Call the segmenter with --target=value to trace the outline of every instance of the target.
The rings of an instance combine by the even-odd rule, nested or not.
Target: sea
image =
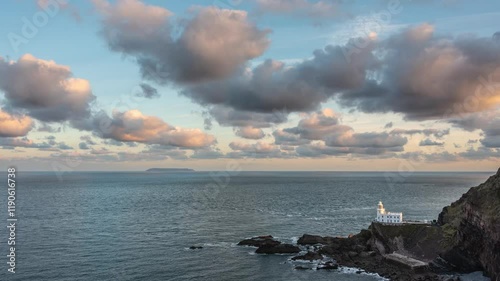
[[[271,235],[284,242],[293,243],[304,234],[346,236],[367,227],[375,217],[378,202],[382,201],[388,211],[401,211],[408,220],[435,220],[443,207],[456,200],[471,187],[483,183],[492,173],[452,173],[424,172],[412,173],[352,172],[238,172],[219,172],[151,173],[143,172],[79,172],[65,173],[43,172],[17,172],[16,181],[15,215],[17,219],[15,234],[15,273],[8,272],[9,247],[7,243],[10,232],[7,228],[7,174],[0,173],[4,183],[4,192],[0,192],[0,208],[5,226],[0,227],[0,280],[72,280],[204,280],[280,280],[386,280],[375,274],[360,273],[354,268],[342,268],[338,271],[296,270],[288,255],[255,255],[255,248],[236,246],[241,239],[262,235]],[[190,246],[202,246],[202,249],[190,250]]]

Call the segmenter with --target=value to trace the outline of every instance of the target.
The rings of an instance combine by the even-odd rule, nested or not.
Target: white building
[[[386,211],[382,203],[383,202],[379,202],[377,212],[376,222],[391,223],[402,223],[403,221],[403,214],[399,212],[400,213],[386,212]]]

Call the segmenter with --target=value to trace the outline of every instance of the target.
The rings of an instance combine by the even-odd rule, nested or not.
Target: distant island
[[[195,170],[187,168],[151,168],[147,170],[146,171],[146,172],[157,173],[166,173],[183,172],[194,172]]]

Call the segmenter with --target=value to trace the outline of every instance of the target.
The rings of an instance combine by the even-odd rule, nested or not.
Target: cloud
[[[304,0],[256,0],[257,10],[258,13],[290,14],[298,16],[307,17],[317,20],[319,18],[332,18],[340,16],[339,8],[341,1],[335,0],[312,1]]]
[[[136,96],[141,97],[143,97],[149,99],[159,98],[161,96],[158,94],[158,90],[152,86],[146,83],[141,83],[140,86],[140,92],[136,93]]]
[[[451,129],[402,129],[395,129],[390,132],[394,134],[409,135],[421,134],[427,136],[433,136],[437,138],[441,138],[447,135],[449,135]]]
[[[500,103],[500,90],[493,87],[492,77],[500,77],[500,46],[490,38],[480,38],[466,35],[454,38],[435,35],[433,27],[427,24],[423,24],[415,27],[409,28],[379,43],[376,49],[380,54],[384,54],[380,59],[380,67],[377,71],[379,78],[366,77],[363,87],[342,93],[339,98],[342,105],[354,107],[361,111],[369,113],[384,112],[394,112],[403,114],[407,119],[421,120],[426,119],[442,119],[468,112],[478,112],[493,108]]]
[[[287,111],[280,111],[276,110],[272,112],[268,113],[255,112],[249,111],[242,111],[233,109],[229,107],[221,106],[215,106],[210,108],[205,112],[206,118],[205,120],[211,122],[211,118],[215,119],[221,126],[236,127],[243,127],[266,128],[270,127],[274,124],[283,123],[287,121],[288,113]]]
[[[70,146],[63,142],[59,143],[58,143],[56,147],[59,149],[64,150],[71,150],[74,148]]]
[[[454,38],[434,34],[433,26],[425,24],[405,29],[382,41],[373,36],[365,38],[352,38],[346,45],[330,46],[314,51],[312,58],[290,65],[274,60],[268,60],[251,69],[246,66],[248,61],[262,55],[269,45],[268,31],[260,29],[250,22],[245,12],[208,7],[191,9],[193,16],[178,23],[171,12],[161,7],[147,5],[135,0],[119,0],[114,5],[103,0],[95,1],[96,7],[103,18],[101,33],[111,49],[136,58],[144,77],[159,83],[175,82],[182,85],[181,94],[206,107],[211,116],[225,126],[230,125],[236,127],[252,126],[258,128],[267,124],[256,125],[251,122],[235,125],[213,109],[232,110],[248,115],[283,110],[290,112],[309,112],[317,110],[326,101],[335,98],[341,105],[369,113],[393,112],[400,113],[407,119],[421,120],[428,119],[444,119],[466,112],[480,112],[491,108],[500,103],[500,91],[491,85],[500,73],[494,74],[500,66],[500,46],[493,39],[466,35]],[[285,1],[273,1],[261,0],[258,4],[270,11],[281,12],[293,11],[303,5],[315,5],[326,1],[309,2],[304,0]],[[211,118],[205,118],[206,129],[211,128]]]
[[[326,137],[325,140],[326,145],[333,147],[341,147],[364,148],[397,148],[391,151],[403,151],[403,146],[407,143],[407,139],[398,135],[392,135],[388,133],[369,132],[367,133],[355,133],[351,130],[346,131],[338,134],[333,134]]]
[[[291,112],[311,111],[319,108],[320,104],[326,101],[336,93],[361,87],[365,81],[368,70],[374,68],[375,58],[369,46],[350,61],[346,60],[343,46],[327,46],[324,50],[315,50],[313,58],[306,60],[301,63],[291,66],[287,66],[281,62],[268,59],[251,70],[243,70],[226,79],[187,86],[181,93],[202,105],[222,105],[236,110],[267,113],[284,110]]]
[[[486,137],[485,138],[481,140],[481,142],[485,147],[494,148],[500,148],[500,135],[498,134],[494,135],[486,135]]]
[[[79,143],[79,148],[83,150],[89,150],[91,149],[87,143],[83,142]]]
[[[322,111],[316,112],[308,115],[299,121],[297,127],[287,128],[283,129],[283,132],[300,136],[300,139],[311,140],[319,140],[324,141],[324,144],[330,147],[366,148],[397,148],[397,150],[402,150],[402,147],[407,143],[407,139],[397,134],[383,132],[383,133],[372,132],[366,133],[356,133],[352,127],[346,125],[340,124],[339,117],[332,109],[323,109]],[[275,136],[281,137],[280,142],[287,136],[282,133],[276,133]],[[289,145],[294,142],[284,142]],[[288,139],[292,139],[288,135]]]
[[[485,147],[494,148],[500,148],[500,110],[495,110],[491,111],[483,112],[479,113],[469,114],[448,121],[455,126],[470,132],[477,130],[481,130],[483,137],[480,141]]]
[[[47,61],[36,58],[29,54],[25,54],[17,62],[7,61],[0,57],[0,89],[5,93],[6,103],[6,107],[25,111],[28,115],[41,121],[50,122],[59,122],[71,120],[75,120],[87,117],[90,113],[89,105],[94,99],[88,80],[73,77],[69,67],[56,64],[54,61]]]
[[[229,146],[234,152],[227,153],[227,157],[232,158],[288,158],[296,156],[292,153],[281,151],[277,145],[270,143],[262,142],[260,141],[252,144],[241,142],[230,142]]]
[[[96,145],[97,143],[91,138],[93,137],[89,135],[85,135],[80,137],[80,140],[84,141],[86,144],[91,145]]]
[[[388,112],[401,113],[405,119],[421,120],[430,119],[445,119],[461,115],[465,112],[480,112],[496,107],[500,102],[500,59],[500,45],[490,38],[475,37],[468,35],[455,38],[435,35],[432,25],[425,24],[405,29],[384,40],[373,38],[353,38],[344,46],[328,46],[313,53],[313,57],[293,65],[289,65],[273,60],[268,60],[251,69],[240,70],[227,78],[215,81],[202,82],[186,86],[181,93],[200,105],[209,107],[220,106],[244,112],[269,113],[278,110],[285,110],[289,112],[309,112],[317,110],[324,102],[334,99],[345,107],[351,107],[367,113],[383,113]],[[360,46],[359,41],[365,44]]]
[[[42,123],[41,125],[40,123],[37,129],[38,132],[58,133],[61,132],[62,128],[60,127],[56,127],[50,126],[50,125],[46,123]]]
[[[282,129],[279,129],[275,131],[274,130],[273,135],[275,140],[275,144],[283,146],[295,146],[310,143],[310,140],[301,138],[300,134],[290,133]]]
[[[225,155],[217,149],[209,148],[206,148],[202,149],[197,149],[193,154],[190,158],[197,159],[216,159],[225,157]]]
[[[407,144],[407,138],[403,137],[399,133],[376,132],[356,133],[352,127],[340,123],[340,116],[331,109],[322,109],[324,110],[306,115],[298,123],[296,127],[280,129],[273,132],[275,139],[275,145],[296,146],[296,153],[301,156],[306,157],[323,157],[327,155],[346,155],[350,154],[363,155],[381,155],[387,153],[399,152],[404,150],[403,146]]]
[[[18,147],[30,148],[47,149],[52,147],[51,145],[46,142],[40,143],[36,143],[26,137],[22,137],[24,138],[0,138],[0,146],[9,148]]]
[[[351,127],[340,125],[339,121],[339,117],[333,110],[329,109],[325,109],[323,110],[309,115],[305,118],[300,120],[297,126],[292,128],[287,128],[282,131],[293,134],[300,135],[301,139],[312,140],[320,140],[324,139],[328,135],[337,132],[343,133],[344,132],[352,129]]]
[[[500,149],[489,148],[485,147],[480,147],[476,149],[471,148],[464,152],[460,153],[459,152],[459,156],[466,159],[475,160],[479,160],[498,159],[500,158]]]
[[[37,149],[43,151],[50,151],[71,150],[74,148],[64,142],[58,142],[55,136],[49,135],[42,140],[44,141],[36,142],[26,137],[18,138],[11,137],[5,138],[0,138],[0,145],[4,148],[13,148],[17,147],[30,148]]]
[[[114,5],[102,0],[94,0],[97,11],[102,15],[103,19],[101,32],[111,50],[135,57],[141,68],[141,72],[144,77],[159,83],[175,82],[180,83],[190,83],[227,77],[246,64],[249,60],[262,55],[269,45],[268,30],[261,30],[249,21],[247,13],[243,11],[219,9],[215,7],[208,7],[193,9],[194,14],[192,18],[186,19],[179,25],[174,24],[172,19],[173,13],[161,7],[144,4],[136,0],[118,0]],[[180,34],[173,34],[176,27],[180,30]]]
[[[343,156],[352,155],[361,156],[365,157],[371,155],[375,155],[379,157],[379,158],[386,154],[390,152],[400,152],[402,148],[396,147],[392,148],[370,147],[332,147],[328,146],[323,143],[315,143],[297,147],[296,151],[299,156],[304,157],[317,158],[321,158],[331,156]],[[391,153],[385,157],[392,156],[396,156],[392,153]]]
[[[28,116],[22,115],[12,115],[0,109],[0,137],[15,137],[26,136],[33,127],[34,123],[32,119]]]
[[[114,112],[112,118],[105,115],[98,115],[92,120],[93,130],[95,134],[105,139],[110,139],[123,142],[135,142],[149,144],[155,144],[169,146],[189,148],[196,148],[207,147],[216,143],[216,141],[214,137],[205,133],[198,129],[186,129],[172,126],[157,117],[143,115],[139,110],[130,110],[125,112]]]
[[[443,146],[444,144],[444,142],[440,142],[432,140],[427,138],[428,139],[425,139],[421,141],[420,140],[419,146]]]
[[[255,140],[264,138],[266,136],[265,135],[262,129],[258,128],[248,127],[241,127],[236,130],[235,134],[240,137],[247,139],[255,139]]]
[[[81,16],[79,11],[74,5],[70,5],[66,0],[36,0],[36,3],[38,7],[44,10],[51,11],[56,11],[51,13],[57,13],[60,9],[70,12],[71,16],[77,21],[81,21]]]
[[[391,122],[387,123],[384,127],[384,129],[389,129],[393,127],[393,122]]]
[[[181,148],[177,147],[168,146],[160,145],[150,145],[148,149],[141,152],[145,154],[156,155],[160,156],[164,158],[168,158],[180,160],[184,160],[188,159],[187,152]]]

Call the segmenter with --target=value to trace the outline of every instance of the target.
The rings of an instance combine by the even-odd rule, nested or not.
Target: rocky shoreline
[[[464,273],[482,271],[493,281],[500,281],[500,168],[497,173],[480,186],[472,188],[456,202],[443,209],[436,224],[421,224],[409,223],[398,225],[391,225],[373,222],[368,229],[363,229],[358,234],[347,237],[327,237],[305,234],[297,241],[296,245],[283,243],[270,235],[254,237],[240,241],[237,245],[256,247],[257,254],[286,254],[295,255],[289,262],[302,261],[294,266],[295,270],[337,270],[341,267],[359,268],[366,272],[374,273],[394,281],[409,281],[418,280],[443,281],[462,280],[460,276]],[[315,266],[308,266],[307,262]]]
[[[410,268],[402,268],[400,264],[390,263],[376,249],[370,242],[372,236],[370,230],[362,230],[359,234],[344,238],[340,237],[324,237],[305,234],[298,240],[296,245],[283,243],[275,239],[270,235],[254,237],[249,239],[242,240],[238,245],[256,247],[256,253],[261,254],[289,254],[296,255],[289,259],[292,263],[300,260],[300,263],[294,264],[294,269],[299,270],[337,270],[341,267],[361,268],[357,273],[367,272],[370,273],[376,273],[391,280],[460,280],[447,276],[443,276],[426,269],[421,272],[415,272]]]

